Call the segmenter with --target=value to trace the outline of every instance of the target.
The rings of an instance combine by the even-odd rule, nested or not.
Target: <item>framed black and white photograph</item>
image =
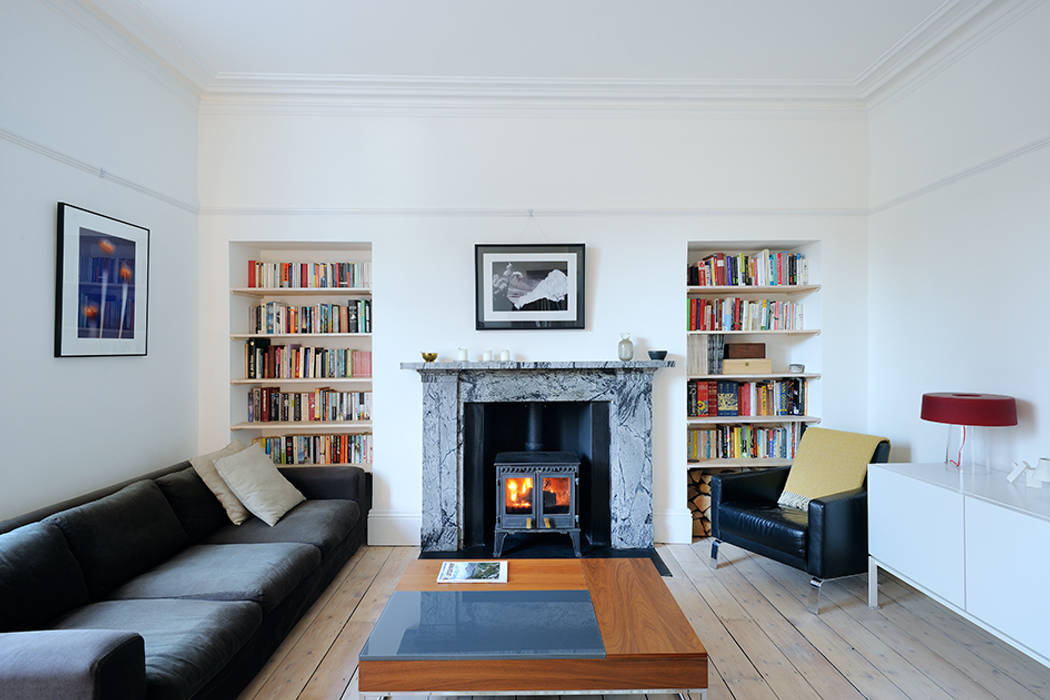
[[[58,203],[55,335],[54,356],[94,356],[147,355],[147,330],[149,243],[149,229],[68,204]]]
[[[476,289],[476,330],[545,329],[583,329],[585,302],[585,244],[523,245],[476,244],[475,249]]]

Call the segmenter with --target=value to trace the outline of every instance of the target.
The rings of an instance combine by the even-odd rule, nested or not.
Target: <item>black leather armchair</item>
[[[807,512],[777,504],[791,467],[781,467],[766,470],[713,476],[711,483],[711,517],[712,531],[711,566],[717,568],[718,545],[724,541],[807,572],[813,577],[810,583],[810,608],[819,613],[819,588],[825,579],[863,573],[867,566],[867,498],[866,481],[862,488],[811,500]],[[888,461],[890,444],[883,440],[877,446],[869,462],[880,463]]]

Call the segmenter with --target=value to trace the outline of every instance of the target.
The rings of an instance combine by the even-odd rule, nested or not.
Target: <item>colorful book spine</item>
[[[277,422],[311,422],[366,421],[372,418],[372,392],[342,392],[327,388],[318,388],[310,392],[284,392],[278,387],[255,387],[248,392],[248,421],[254,423]]]
[[[805,256],[800,253],[789,251],[772,251],[765,249],[755,253],[713,253],[687,267],[687,284],[691,286],[767,286],[800,285],[808,284],[808,263]]]
[[[323,435],[291,435],[256,438],[253,442],[260,445],[276,464],[285,465],[315,465],[354,464],[369,467],[373,461],[372,434],[325,434]]]
[[[372,262],[276,262],[249,260],[247,275],[249,288],[358,288],[367,289],[372,287]]]

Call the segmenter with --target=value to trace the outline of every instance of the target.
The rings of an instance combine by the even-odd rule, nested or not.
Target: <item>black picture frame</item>
[[[475,244],[475,296],[476,330],[536,330],[585,328],[585,244]]]
[[[54,357],[143,356],[147,355],[150,229],[59,201],[57,208],[57,229],[55,302]]]

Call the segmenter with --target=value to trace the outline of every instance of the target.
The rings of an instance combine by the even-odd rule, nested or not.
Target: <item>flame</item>
[[[526,478],[507,478],[505,484],[505,508],[507,512],[531,512],[532,508],[532,498],[533,482],[532,478],[524,477]]]

